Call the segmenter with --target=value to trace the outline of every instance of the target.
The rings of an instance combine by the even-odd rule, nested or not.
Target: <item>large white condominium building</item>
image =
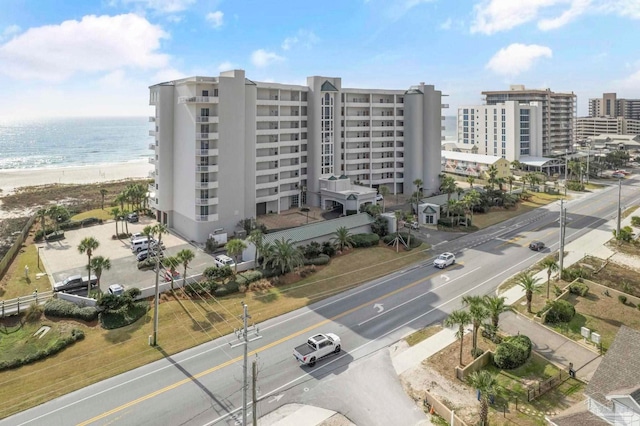
[[[566,149],[571,149],[574,139],[574,128],[577,111],[576,102],[576,96],[573,92],[569,93],[559,93],[553,92],[549,89],[540,90],[532,89],[527,89],[522,85],[512,85],[508,91],[482,91],[486,105],[494,105],[511,100],[525,103],[540,102],[542,106],[542,152],[544,156],[564,153]]]
[[[589,117],[623,117],[627,119],[640,120],[640,99],[626,99],[622,98],[618,99],[616,93],[604,93],[602,98],[595,98],[589,99]]]
[[[463,146],[476,147],[478,154],[500,157],[504,158],[510,162],[521,159],[521,157],[543,157],[542,130],[542,114],[543,108],[540,102],[521,103],[517,101],[506,101],[506,102],[494,105],[464,106],[458,108],[458,126],[459,144]]]
[[[152,203],[159,220],[190,239],[201,242],[214,232],[233,232],[241,219],[307,205],[331,208],[344,199],[349,200],[349,208],[375,200],[375,188],[386,185],[392,193],[411,194],[415,189],[414,180],[421,179],[424,193],[436,191],[439,187],[442,117],[441,92],[423,83],[406,90],[342,89],[340,78],[314,76],[308,78],[305,86],[250,81],[242,69],[220,73],[219,77],[193,77],[150,86],[150,104],[155,106],[155,113],[150,119],[156,126],[152,131],[155,168]],[[350,179],[349,189],[328,197],[327,179]]]
[[[582,141],[592,136],[597,136],[601,134],[634,135],[640,134],[640,120],[633,119],[629,119],[622,117],[579,117],[576,122],[576,140]]]

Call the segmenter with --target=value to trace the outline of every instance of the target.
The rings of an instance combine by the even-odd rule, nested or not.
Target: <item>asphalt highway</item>
[[[258,415],[263,415],[284,404],[294,402],[309,403],[342,412],[350,411],[350,418],[357,424],[415,424],[422,414],[407,411],[402,422],[394,422],[386,402],[389,389],[379,383],[360,392],[346,390],[349,384],[335,386],[339,377],[347,377],[356,366],[371,376],[381,373],[381,367],[367,367],[367,361],[408,333],[444,319],[453,310],[459,308],[461,296],[491,294],[502,281],[538,261],[558,248],[559,203],[553,203],[487,229],[440,244],[430,252],[435,256],[444,251],[456,253],[457,263],[443,270],[434,268],[430,259],[307,307],[258,324],[261,338],[249,344],[250,361],[258,360]],[[242,347],[231,347],[237,336],[227,336],[90,386],[0,421],[0,425],[159,425],[234,425],[239,423],[242,394]],[[567,203],[568,219],[566,234],[567,243],[599,226],[616,215],[618,192],[616,185]],[[334,332],[342,338],[342,352],[319,361],[313,368],[300,366],[292,355],[292,349],[317,332]],[[623,184],[622,205],[638,204],[640,196],[632,178]],[[529,251],[528,245],[531,240],[542,240],[548,247],[541,252]],[[160,333],[161,340],[171,338]]]

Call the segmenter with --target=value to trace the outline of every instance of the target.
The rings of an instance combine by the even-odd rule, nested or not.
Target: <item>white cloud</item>
[[[514,43],[500,50],[490,59],[485,68],[490,70],[498,74],[503,75],[515,76],[531,68],[535,61],[543,57],[552,58],[552,51],[549,47],[532,44],[528,45]]]
[[[560,15],[558,17],[547,19],[543,19],[538,22],[538,28],[544,31],[556,29],[562,27],[575,19],[586,11],[590,4],[590,0],[574,0],[571,4],[570,8],[566,10]]]
[[[260,68],[265,67],[275,62],[279,62],[284,60],[284,57],[282,57],[273,52],[269,52],[263,49],[255,50],[251,55],[251,61],[253,65]]]
[[[158,83],[171,81],[187,77],[188,75],[181,71],[174,68],[168,67],[170,68],[165,68],[158,71],[152,76],[149,85],[154,84],[158,84]]]
[[[0,41],[2,41],[11,37],[20,32],[21,28],[17,25],[10,25],[5,28],[0,35]]]
[[[448,18],[447,20],[442,23],[439,27],[439,28],[443,30],[450,30],[453,22],[451,18]]]
[[[229,61],[225,61],[218,65],[218,71],[221,72],[228,71],[234,69],[238,68],[237,67],[236,65]]]
[[[220,28],[223,24],[223,19],[224,13],[221,11],[216,11],[214,12],[208,13],[206,16],[206,20],[211,24],[213,28]]]
[[[111,71],[123,68],[140,69],[152,69],[165,67],[169,58],[166,54],[158,53],[161,39],[169,37],[160,26],[153,25],[144,18],[134,14],[112,16],[84,16],[81,21],[71,20],[58,24],[32,28],[0,46],[1,72],[17,79],[38,79],[52,81],[58,81],[66,79],[77,73],[90,73]]]
[[[295,46],[295,45],[299,45],[310,49],[313,45],[318,43],[320,39],[317,37],[313,31],[302,29],[300,29],[295,36],[285,38],[281,46],[283,50],[288,50]]]
[[[121,69],[112,72],[106,75],[99,79],[99,84],[110,87],[121,87],[125,80],[125,72]]]
[[[125,4],[131,4],[138,5],[144,8],[153,10],[158,12],[167,13],[173,13],[182,11],[187,9],[191,5],[197,1],[195,0],[120,0]]]
[[[640,19],[640,1],[636,0],[527,0],[523,1],[505,0],[480,0],[474,7],[474,19],[470,29],[472,33],[492,34],[498,32],[508,30],[535,20],[539,29],[545,31],[560,28],[582,15],[589,13],[594,14],[613,14],[634,19]]]

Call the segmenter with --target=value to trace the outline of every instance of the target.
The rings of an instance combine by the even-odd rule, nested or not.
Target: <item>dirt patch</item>
[[[611,262],[607,262],[604,267],[600,268],[604,261],[600,259],[589,257],[582,262],[592,266],[596,271],[591,279],[600,284],[625,293],[640,297],[640,273],[636,270],[620,264]]]
[[[22,230],[29,220],[29,217],[21,217],[19,218],[8,218],[0,221],[0,258],[2,258],[9,250],[15,241],[17,236]]]

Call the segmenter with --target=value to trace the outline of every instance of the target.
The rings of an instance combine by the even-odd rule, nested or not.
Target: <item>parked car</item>
[[[437,268],[443,269],[446,267],[455,263],[456,259],[454,254],[449,252],[447,252],[440,254],[434,261],[434,266],[439,267]]]
[[[417,230],[421,227],[419,227],[419,223],[417,221],[413,221],[411,222],[405,222],[404,226],[413,230]]]
[[[532,250],[539,251],[543,250],[545,248],[545,244],[543,242],[539,241],[534,241],[529,244],[529,248]]]
[[[126,216],[126,220],[130,223],[135,223],[139,221],[139,218],[137,213],[131,213]]]
[[[114,285],[110,285],[108,289],[108,293],[114,295],[118,296],[123,294],[125,289],[124,288],[122,285],[118,284],[112,284]]]
[[[88,286],[89,280],[89,276],[73,275],[66,278],[62,281],[54,284],[54,292],[74,290],[84,288]],[[97,278],[95,275],[91,275],[91,287],[93,288],[97,286]]]
[[[229,266],[233,268],[235,264],[234,260],[230,257],[226,255],[219,255],[214,258],[214,262],[217,267],[220,267]]]
[[[621,179],[625,177],[625,174],[617,172],[614,172],[611,176],[614,178]]]
[[[172,278],[172,274],[170,270],[165,270],[164,274],[164,278],[165,282],[170,282]],[[179,272],[175,271],[174,270],[173,277],[174,282],[182,278]]]
[[[142,233],[138,232],[137,233],[133,233],[130,238],[131,243],[132,242],[135,240],[139,239],[146,238],[146,235]]]
[[[152,247],[149,251],[149,249],[140,251],[136,256],[137,260],[140,261],[146,260],[149,256],[159,256],[160,258],[164,258],[163,252],[160,250],[156,250]]]
[[[377,194],[376,197],[376,201],[383,201],[383,199],[384,199],[382,194]]]

